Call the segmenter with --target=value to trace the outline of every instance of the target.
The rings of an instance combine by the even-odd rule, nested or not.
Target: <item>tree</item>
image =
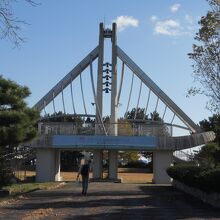
[[[136,108],[134,108],[130,111],[126,112],[125,117],[132,126],[133,131],[132,131],[134,136],[135,134],[135,129],[137,134],[135,135],[140,135],[139,130],[139,128],[144,128],[143,129],[141,129],[141,133],[147,135],[166,136],[170,136],[170,134],[168,126],[165,124],[164,123],[163,119],[160,117],[158,112],[156,111],[152,111],[154,112],[150,113],[150,116],[145,114],[145,109],[143,108],[138,108],[136,112]],[[132,121],[135,121],[135,123],[132,123]],[[135,112],[136,114],[136,119],[135,116]]]
[[[121,136],[131,136],[133,135],[133,131],[131,123],[129,123],[126,119],[122,118],[121,118],[119,119],[118,120],[118,135]]]
[[[8,173],[8,168],[6,163],[5,154],[10,151],[13,151],[14,147],[18,145],[22,142],[27,142],[34,138],[37,134],[37,122],[39,118],[39,112],[35,110],[28,107],[24,99],[28,97],[30,93],[29,89],[25,86],[21,86],[14,82],[10,80],[5,79],[0,75],[0,172],[0,177],[3,178],[5,172]],[[0,187],[2,180],[4,179],[0,179]]]
[[[137,162],[139,158],[139,154],[138,156],[139,152],[137,151],[120,151],[119,154],[120,158],[121,158],[125,161],[127,161],[127,163],[132,162]]]
[[[82,117],[69,114],[66,114],[61,111],[57,112],[56,112],[52,114],[47,114],[43,117],[41,119],[42,122],[72,122],[78,124],[79,126],[83,126],[82,125],[84,121]],[[90,121],[92,120],[90,119],[89,119]]]
[[[22,25],[27,24],[25,21],[21,20],[15,16],[12,7],[12,2],[17,2],[16,0],[12,1],[13,0],[0,0],[0,39],[4,39],[4,38],[9,40],[16,46],[21,45],[19,44],[25,41],[24,37],[22,37],[20,33]],[[24,1],[32,6],[34,6],[38,5],[37,3],[32,0],[24,0]]]
[[[216,135],[216,138],[213,143],[209,143],[203,146],[199,152],[195,155],[194,159],[198,161],[201,165],[210,167],[214,167],[220,164],[220,115],[218,114],[213,114],[213,116],[203,120],[199,122],[200,126],[201,127],[203,131],[214,131]]]
[[[207,0],[209,4],[211,9],[207,12],[206,16],[203,16],[199,22],[200,28],[195,38],[198,42],[198,44],[193,44],[192,52],[188,54],[189,58],[193,60],[193,75],[195,82],[198,82],[199,86],[194,86],[189,89],[188,94],[189,95],[203,94],[209,98],[207,105],[208,109],[214,112],[220,112],[220,38],[219,34],[220,22],[220,13],[219,15],[220,8],[220,4],[218,0]]]
[[[158,112],[154,111],[151,113],[150,112],[151,117],[150,117],[152,121],[162,121],[162,119],[160,117]]]
[[[125,113],[125,118],[130,119],[148,119],[148,115],[145,115],[145,109],[143,108],[138,108],[136,112],[136,108],[133,108],[132,110]]]
[[[208,118],[208,119],[209,120],[205,119],[199,122],[201,128],[205,131],[214,131],[216,135],[216,137],[215,141],[218,145],[220,149],[220,115],[218,114],[213,114],[213,116]]]
[[[154,110],[151,114],[150,112],[150,119],[149,116],[145,114],[145,109],[143,108],[137,108],[137,111],[136,108],[132,108],[132,110],[125,113],[125,118],[130,119],[135,119],[146,120],[157,121],[161,121],[162,123],[162,119],[159,117],[159,113],[155,111]]]
[[[194,156],[194,160],[198,161],[200,165],[205,166],[211,168],[216,167],[220,162],[220,150],[216,143],[209,143],[207,144],[201,148],[201,150]]]

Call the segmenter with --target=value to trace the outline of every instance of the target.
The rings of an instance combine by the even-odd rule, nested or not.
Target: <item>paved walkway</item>
[[[21,219],[25,220],[44,219],[75,219],[79,220],[98,219],[110,220],[108,219],[132,220],[147,219],[151,220],[158,219],[170,220],[175,219],[220,219],[220,210],[215,209],[188,195],[174,189],[170,186],[149,186],[142,184],[90,183],[89,188],[89,192],[87,196],[81,196],[81,187],[74,183],[69,183],[60,188],[46,191],[43,190],[34,192],[25,196],[21,196],[19,200],[5,205],[0,207],[0,219]]]

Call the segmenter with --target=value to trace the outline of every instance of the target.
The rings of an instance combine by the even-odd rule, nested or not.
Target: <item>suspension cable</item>
[[[145,120],[148,107],[151,93],[151,90],[149,89],[147,102],[144,112],[143,120]]]
[[[86,106],[85,102],[83,89],[82,82],[82,77],[80,72],[80,80],[81,90],[83,102],[84,109],[86,116],[87,114]]]
[[[166,105],[164,111],[162,119],[163,121],[166,113],[167,107]]]
[[[138,98],[137,102],[136,109],[134,117],[135,120],[137,115],[139,104],[140,99],[142,88],[142,82],[141,80],[140,86]]]
[[[126,111],[125,115],[126,113],[125,118],[127,118],[128,110],[130,103],[131,96],[133,87],[134,76],[134,72],[133,72],[131,84],[130,89],[129,97],[127,105]]]
[[[71,92],[71,98],[73,110],[74,114],[76,114],[76,112],[74,102],[73,93],[72,82],[72,78],[71,80],[70,86]]]
[[[90,60],[90,74],[92,87],[94,99],[96,106],[98,114],[98,117],[100,121],[105,134],[107,137],[107,134],[105,126],[103,122],[103,120],[101,116],[100,108],[99,107],[97,98],[95,90],[94,82],[93,73],[92,58]]]
[[[62,86],[62,100],[63,106],[64,114],[66,114],[65,103],[64,98],[63,87],[63,83]]]
[[[172,124],[176,115],[175,112],[171,121],[171,125]]]
[[[120,98],[122,87],[123,80],[124,76],[124,62],[122,62],[122,66],[121,77],[120,83],[119,90],[117,98],[117,107],[119,104]]]
[[[155,113],[157,110],[159,100],[159,97],[157,97],[157,100],[155,108]]]

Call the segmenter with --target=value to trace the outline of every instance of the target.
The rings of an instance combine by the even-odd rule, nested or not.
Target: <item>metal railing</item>
[[[190,154],[181,150],[180,151],[176,151],[173,153],[174,157],[175,157],[181,161],[186,162],[192,161],[194,159],[194,155],[192,154]]]
[[[68,122],[40,122],[39,125],[39,132],[42,136],[43,134],[52,135],[95,135],[97,130],[99,130],[98,134],[101,135],[105,135],[105,134],[101,125],[100,124],[90,123],[81,123],[83,124]],[[160,123],[137,123],[124,122],[120,123],[117,123],[118,131],[118,135],[125,136],[172,136],[172,127],[173,126]],[[104,125],[108,135],[110,134],[110,130],[112,125],[116,126],[114,125],[116,124],[104,123]]]
[[[178,150],[180,151],[174,151],[173,155],[174,157],[174,161],[178,162],[176,163],[190,162],[195,163],[197,165],[203,165],[205,167],[212,167],[212,169],[214,165],[212,161],[207,158],[203,157],[199,157],[195,154],[191,153],[188,153],[182,150]]]

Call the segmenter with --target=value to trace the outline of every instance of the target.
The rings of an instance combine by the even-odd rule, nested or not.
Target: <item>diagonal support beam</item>
[[[62,79],[42,98],[34,105],[34,108],[38,109],[40,111],[46,106],[64,89],[85,69],[90,65],[91,60],[91,58],[93,62],[98,56],[98,54],[99,46],[98,46],[93,50],[76,66]]]
[[[166,105],[178,116],[187,127],[189,127],[192,132],[201,132],[201,131],[200,127],[193,122],[174,102],[151,80],[141,69],[121,48],[117,46],[117,54],[120,59],[136,74],[149,89],[153,91],[155,95],[159,97],[165,104]]]

